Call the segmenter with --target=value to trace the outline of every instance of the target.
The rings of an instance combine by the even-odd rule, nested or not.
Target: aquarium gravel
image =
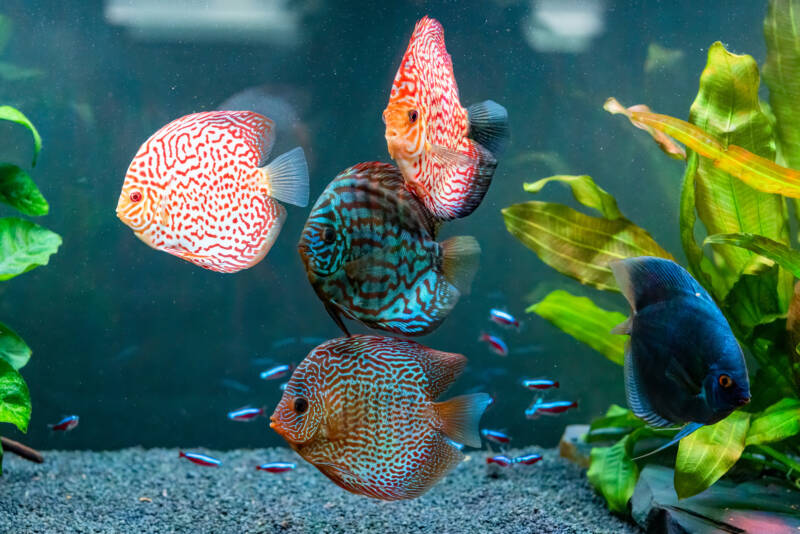
[[[581,469],[558,457],[556,451],[536,449],[509,451],[510,456],[536,451],[545,456],[537,465],[497,468],[498,477],[487,476],[486,451],[467,451],[468,459],[422,497],[410,501],[384,502],[360,497],[341,490],[310,465],[300,462],[293,472],[275,475],[255,470],[261,462],[297,459],[285,449],[203,451],[223,461],[221,468],[202,467],[178,458],[178,450],[130,448],[111,452],[67,451],[45,451],[45,464],[34,464],[6,455],[0,492],[0,513],[15,532],[26,533],[170,533],[244,533],[425,532],[448,533],[624,533],[641,531],[635,526],[609,514],[602,499],[593,493]]]

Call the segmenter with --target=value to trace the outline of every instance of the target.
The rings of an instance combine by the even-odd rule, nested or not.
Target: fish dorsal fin
[[[469,129],[469,137],[494,154],[502,151],[509,136],[508,119],[508,112],[502,105],[490,100],[471,105],[468,109]]]
[[[420,365],[427,380],[427,385],[426,392],[431,399],[435,399],[449,388],[449,387],[461,373],[466,366],[467,360],[462,354],[440,351],[426,347],[421,345],[417,345],[418,351],[416,351],[415,358]]]
[[[611,263],[610,267],[622,292],[635,312],[641,311],[646,306],[673,298],[694,295],[711,303],[714,302],[703,287],[683,268],[672,260],[654,257],[637,257],[624,259]]]
[[[239,127],[245,135],[240,136],[242,141],[258,156],[257,166],[262,166],[267,160],[271,152],[275,139],[275,125],[272,120],[260,114],[253,111],[220,111],[212,113],[218,113],[227,114],[232,123]]]
[[[630,344],[629,342],[625,350],[624,361],[624,371],[625,387],[628,405],[635,415],[643,420],[650,425],[656,427],[660,427],[671,426],[673,423],[655,413],[652,408],[649,400],[640,385],[640,381]]]
[[[477,448],[481,446],[481,439],[479,431],[479,422],[484,411],[493,401],[492,397],[486,393],[478,393],[467,395],[459,396],[440,403],[434,403],[434,407],[438,416],[435,424],[446,436],[456,442]]]
[[[684,426],[672,440],[652,451],[634,458],[635,461],[655,454],[677,443],[682,439],[704,426],[702,423],[690,422]]]

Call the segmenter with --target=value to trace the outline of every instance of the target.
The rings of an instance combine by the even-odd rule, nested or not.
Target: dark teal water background
[[[536,53],[521,33],[530,9],[528,1],[418,2],[321,1],[302,19],[299,45],[282,48],[262,42],[141,42],[104,20],[102,1],[3,0],[0,11],[14,22],[14,35],[0,60],[43,71],[41,78],[19,81],[0,80],[0,104],[16,105],[38,126],[45,143],[33,176],[51,204],[51,214],[36,221],[62,234],[65,243],[49,265],[0,285],[0,320],[14,327],[35,351],[24,372],[34,403],[29,435],[23,437],[7,424],[0,432],[38,447],[109,449],[135,445],[227,448],[277,445],[282,442],[262,421],[248,425],[227,421],[225,413],[248,403],[272,409],[280,397],[277,384],[259,381],[256,358],[298,363],[311,347],[297,342],[272,349],[274,343],[289,337],[329,338],[340,335],[307,282],[295,246],[308,210],[289,207],[288,223],[267,258],[254,268],[232,276],[209,272],[144,246],[113,213],[127,166],[141,143],[159,127],[182,114],[213,109],[229,96],[249,86],[267,84],[294,102],[308,132],[312,200],[343,168],[366,160],[388,160],[381,119],[393,78],[416,20],[427,13],[442,22],[464,105],[490,97],[508,107],[512,137],[484,203],[472,216],[445,226],[441,235],[474,234],[484,250],[474,287],[437,332],[418,341],[434,348],[466,354],[471,364],[452,392],[482,388],[498,398],[484,419],[485,426],[510,431],[517,444],[555,445],[565,423],[588,422],[613,402],[625,404],[621,369],[523,309],[556,287],[591,296],[605,306],[625,311],[622,296],[587,289],[553,272],[506,232],[499,209],[530,198],[521,183],[558,173],[589,174],[616,197],[625,216],[650,230],[659,243],[681,259],[676,216],[682,165],[661,155],[642,133],[602,111],[603,100],[614,95],[624,104],[648,103],[654,110],[686,118],[710,44],[721,39],[732,51],[764,58],[762,23],[765,7],[763,2],[605,2],[605,30],[584,54]],[[557,418],[526,421],[522,415],[532,396],[516,384],[521,377],[552,377],[563,385],[552,397],[579,401],[580,409]],[[506,307],[525,321],[523,332],[504,335],[513,353],[498,358],[476,341],[492,306]],[[29,134],[21,128],[0,123],[0,159],[28,165],[31,152]],[[650,42],[683,51],[684,59],[675,67],[645,74],[643,67]],[[73,413],[81,416],[80,427],[68,434],[51,434],[46,425]],[[569,193],[552,184],[541,197],[572,203]],[[247,393],[223,385],[224,378],[249,386]],[[537,153],[549,153],[547,164]]]

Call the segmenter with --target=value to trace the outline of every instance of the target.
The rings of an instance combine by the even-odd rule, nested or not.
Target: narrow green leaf
[[[563,290],[556,290],[547,295],[543,300],[530,306],[526,311],[535,313],[547,320],[563,331],[579,341],[583,342],[604,355],[613,362],[621,365],[624,358],[624,349],[627,337],[610,333],[613,328],[625,320],[626,316],[618,312],[608,311],[598,307],[588,298],[575,296]]]
[[[673,259],[671,255],[659,246],[646,231],[623,218],[611,220],[586,215],[561,204],[533,201],[512,205],[502,210],[506,226],[509,232],[537,254],[541,260],[558,271],[583,283],[600,289],[619,290],[608,265],[615,260],[639,256],[655,256]]]
[[[24,380],[17,370],[4,360],[0,360],[0,422],[5,422],[14,424],[21,431],[26,433],[31,413],[31,405],[29,392],[26,384]]]
[[[707,65],[701,76],[699,91],[690,111],[690,123],[702,129],[726,147],[736,145],[770,160],[774,160],[775,152],[774,134],[768,117],[761,111],[758,97],[759,75],[756,63],[751,56],[730,54],[718,41],[709,48]],[[709,234],[749,233],[758,234],[786,245],[789,241],[786,209],[784,199],[777,195],[758,192],[740,180],[715,167],[712,159],[700,158],[695,179],[697,212]],[[715,245],[714,250],[726,261],[726,269],[734,276],[726,283],[731,288],[740,274],[745,272],[758,257],[746,250],[728,245]],[[788,292],[785,299],[788,303],[790,288],[780,288]]]
[[[733,234],[717,234],[710,236],[705,239],[704,244],[725,244],[734,246],[744,248],[771,260],[775,262],[792,273],[796,277],[800,277],[800,252],[794,250],[785,244],[770,239],[760,235],[735,233]]]
[[[32,135],[34,140],[34,154],[32,163],[32,167],[36,165],[37,160],[41,147],[42,141],[39,133],[31,121],[21,112],[15,108],[10,106],[0,106],[0,120],[10,121],[24,126],[28,128]]]
[[[591,450],[590,459],[591,463],[587,475],[590,482],[597,491],[601,493],[606,500],[610,511],[623,514],[627,513],[628,502],[632,495],[639,476],[639,471],[638,467],[631,457],[633,441],[630,434],[611,447],[596,447]]]
[[[593,420],[590,426],[590,431],[607,428],[617,427],[620,428],[638,428],[644,426],[644,421],[634,415],[632,411],[615,404],[611,404],[606,413],[603,417]]]
[[[739,411],[735,411],[727,417],[714,425],[703,427],[680,441],[675,466],[674,484],[679,499],[690,497],[703,491],[709,487],[728,471],[738,460],[744,448],[750,421],[750,414]]]
[[[31,356],[31,350],[20,336],[5,324],[0,323],[0,358],[8,362],[13,368],[18,370],[27,364]]]
[[[755,445],[769,443],[782,440],[800,433],[800,400],[792,398],[786,398],[774,404],[761,413],[753,416],[745,441],[745,445]]]
[[[780,144],[782,157],[786,165],[795,169],[800,169],[800,108],[798,104],[800,100],[800,0],[770,0],[767,14],[764,23],[764,29],[767,51],[766,61],[763,66],[763,75],[765,83],[769,88],[769,98],[772,109],[776,117],[776,133]]]
[[[50,256],[56,252],[62,241],[59,235],[29,221],[11,217],[0,218],[0,280],[6,280],[39,266],[47,264]]]
[[[15,165],[7,163],[0,163],[0,201],[13,207],[26,215],[37,216],[46,215],[49,211],[49,205],[34,182],[25,170]]]
[[[526,192],[537,193],[548,183],[555,181],[561,182],[569,185],[576,200],[585,206],[597,210],[607,219],[618,219],[623,217],[618,208],[615,198],[596,184],[590,176],[586,175],[556,175],[536,181],[532,183],[526,183],[522,186]]]

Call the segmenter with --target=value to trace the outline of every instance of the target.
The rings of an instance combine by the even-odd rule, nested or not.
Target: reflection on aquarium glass
[[[0,9],[0,532],[572,533],[688,532],[791,533],[800,527],[800,0],[629,2],[614,0],[355,1],[309,0],[89,0],[5,0]]]

